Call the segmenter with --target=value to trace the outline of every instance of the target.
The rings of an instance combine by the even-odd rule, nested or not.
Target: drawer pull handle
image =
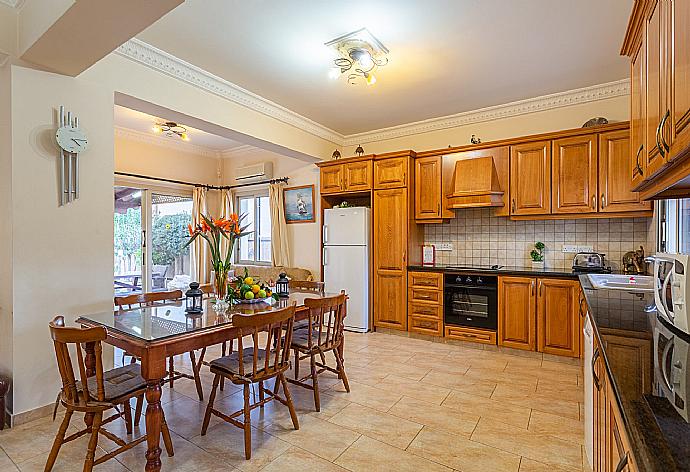
[[[615,472],[622,472],[627,465],[628,465],[629,458],[629,454],[627,451],[621,458],[615,470]]]
[[[639,156],[642,151],[643,151],[644,147],[641,143],[636,154],[636,161],[635,172],[639,173],[640,176],[643,176],[644,174],[642,167],[640,165]]]
[[[592,360],[591,367],[592,371],[592,375],[595,386],[598,391],[601,390],[600,380],[596,373],[596,368],[595,370],[596,363],[600,355],[600,351],[598,347],[597,347],[593,355]]]

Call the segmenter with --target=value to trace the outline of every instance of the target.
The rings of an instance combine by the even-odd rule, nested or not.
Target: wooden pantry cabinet
[[[498,292],[498,344],[502,346],[578,358],[580,353],[579,284],[577,280],[551,278],[500,276]]]

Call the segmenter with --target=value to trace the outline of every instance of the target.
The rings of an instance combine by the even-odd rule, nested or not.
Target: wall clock
[[[88,140],[86,135],[79,127],[79,119],[70,112],[65,113],[64,106],[60,106],[59,113],[59,126],[56,132],[56,140],[60,150],[59,176],[60,186],[59,204],[63,205],[79,198],[79,153],[85,151],[88,146]]]

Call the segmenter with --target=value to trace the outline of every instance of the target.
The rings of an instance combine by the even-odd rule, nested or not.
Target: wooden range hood
[[[500,187],[499,181],[493,157],[489,156],[458,160],[455,165],[451,190],[453,192],[447,195],[447,209],[453,209],[492,207],[500,207],[504,206],[503,196],[504,192]]]

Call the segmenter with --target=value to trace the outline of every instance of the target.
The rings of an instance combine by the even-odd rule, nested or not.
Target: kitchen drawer
[[[496,345],[496,332],[487,330],[472,328],[467,328],[455,326],[445,326],[445,338],[473,342]]]
[[[437,305],[428,303],[416,303],[410,302],[408,308],[408,314],[411,316],[416,315],[428,317],[433,317],[439,320],[443,318],[443,309],[441,305]]]
[[[438,290],[423,289],[417,288],[409,288],[409,296],[408,298],[409,302],[424,302],[438,304],[442,303],[443,296],[443,292]]]
[[[408,316],[408,331],[423,334],[435,336],[443,336],[443,323],[442,319],[431,316],[416,315],[412,314]]]
[[[408,283],[410,288],[424,288],[441,290],[443,285],[443,274],[434,272],[408,272]]]

